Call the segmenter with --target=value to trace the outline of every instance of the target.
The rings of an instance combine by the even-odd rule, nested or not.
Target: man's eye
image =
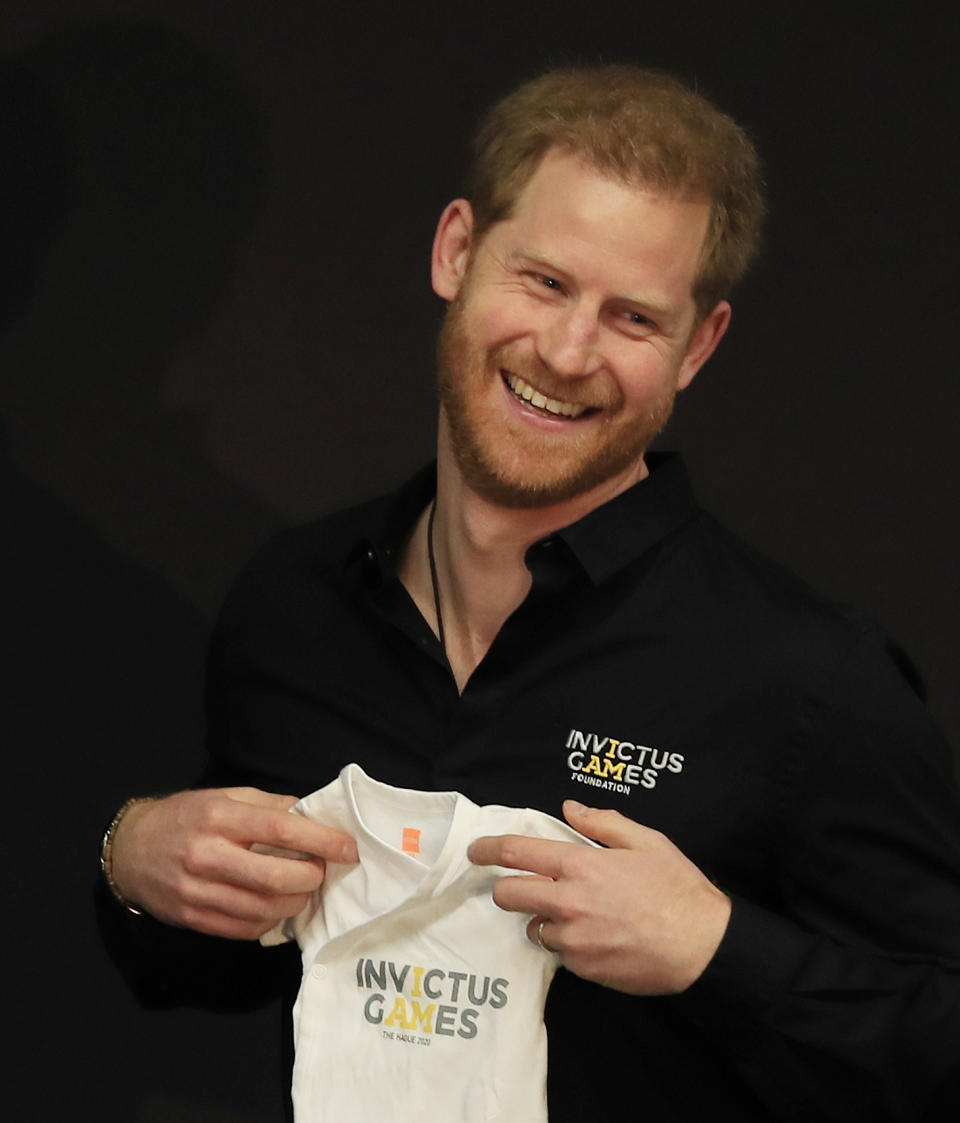
[[[641,326],[648,326],[651,322],[648,317],[639,312],[629,311],[627,314],[627,318],[632,325]]]
[[[551,290],[558,291],[562,291],[562,285],[554,278],[544,275],[536,274],[535,278],[542,286]]]

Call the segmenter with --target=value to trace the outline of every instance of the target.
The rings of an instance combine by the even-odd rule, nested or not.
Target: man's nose
[[[537,335],[537,348],[540,359],[559,376],[578,377],[595,373],[601,365],[598,349],[599,335],[598,315],[588,308],[580,306],[570,306],[563,309],[557,309]]]

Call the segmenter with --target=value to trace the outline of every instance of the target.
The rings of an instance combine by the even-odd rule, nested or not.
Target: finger
[[[203,934],[227,939],[253,941],[258,939],[276,925],[238,919],[215,911],[197,914],[187,926]]]
[[[538,839],[515,835],[481,837],[469,845],[467,852],[468,858],[477,865],[497,865],[511,869],[524,870],[550,878],[556,878],[562,875],[564,860],[568,852],[580,844]]]
[[[197,890],[196,898],[187,905],[187,912],[217,912],[224,916],[229,916],[247,923],[262,924],[265,930],[279,921],[298,914],[306,908],[310,899],[309,894],[293,894],[278,896],[266,896],[228,885],[209,884]]]
[[[650,842],[657,832],[634,821],[611,809],[599,809],[587,807],[573,800],[566,800],[563,804],[563,814],[572,827],[587,837],[614,848],[639,849]]]
[[[204,883],[222,883],[256,893],[277,896],[292,893],[310,893],[318,889],[325,875],[325,863],[318,859],[301,860],[260,853],[225,838],[214,838],[197,844],[184,858],[184,867],[191,876]]]
[[[264,843],[255,842],[250,844],[249,850],[255,853],[272,855],[278,857],[303,861],[312,859],[312,856],[302,851],[290,850],[282,847],[269,845]],[[319,861],[322,859],[315,859]]]
[[[344,831],[316,823],[302,815],[292,814],[274,805],[262,805],[230,797],[231,804],[220,804],[220,820],[215,824],[225,836],[243,845],[258,843],[264,846],[307,854],[333,862],[355,863],[358,859],[356,841]],[[288,800],[292,797],[280,796],[272,799]]]
[[[497,906],[506,911],[535,914],[550,917],[556,915],[560,890],[556,881],[550,878],[535,876],[514,876],[501,878],[493,888],[493,899]]]
[[[208,885],[199,890],[195,899],[184,906],[176,922],[206,933],[238,939],[256,939],[288,917],[296,915],[306,907],[310,897],[303,895],[266,898],[224,885]]]
[[[233,847],[221,876],[222,880],[260,894],[278,897],[290,894],[308,894],[318,890],[325,876],[325,863],[321,860],[306,860],[260,854],[245,849]]]

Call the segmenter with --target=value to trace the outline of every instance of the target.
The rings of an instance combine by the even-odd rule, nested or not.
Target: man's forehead
[[[712,209],[709,200],[685,190],[669,190],[645,183],[636,185],[565,150],[556,149],[549,151],[504,220],[532,249],[537,242],[542,253],[558,237],[606,237],[610,253],[615,254],[636,241],[638,231],[644,231],[649,246],[668,235],[673,255],[699,258],[707,243]]]

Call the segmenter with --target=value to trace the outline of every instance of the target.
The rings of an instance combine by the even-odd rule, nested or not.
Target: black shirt
[[[678,458],[654,458],[650,477],[527,551],[533,585],[459,695],[438,641],[395,576],[393,560],[436,487],[430,468],[396,494],[279,535],[243,571],[215,633],[210,679],[211,783],[243,782],[302,795],[325,785],[351,760],[381,781],[408,788],[459,790],[476,802],[536,807],[559,817],[563,798],[612,808],[664,833],[735,900],[729,931],[708,970],[685,994],[667,998],[632,998],[560,972],[548,1002],[550,1120],[621,1117],[624,1102],[647,1120],[690,1120],[720,1109],[741,1118],[918,1118],[955,1070],[960,1036],[960,823],[946,748],[924,711],[904,659],[871,624],[825,600],[737,540],[698,508]]]

